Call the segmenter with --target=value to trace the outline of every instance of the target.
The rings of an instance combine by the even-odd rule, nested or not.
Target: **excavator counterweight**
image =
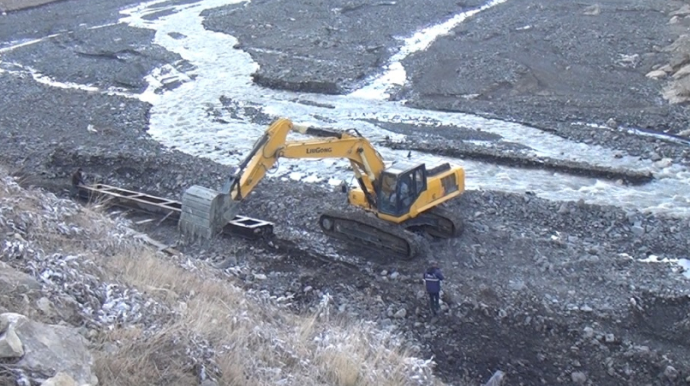
[[[440,208],[441,204],[464,193],[464,169],[446,163],[429,168],[423,163],[395,162],[387,168],[383,159],[370,142],[356,131],[348,132],[297,125],[284,117],[273,122],[266,131],[255,143],[251,151],[229,179],[221,191],[194,185],[183,194],[181,214],[178,225],[182,234],[188,238],[211,238],[222,231],[223,227],[237,215],[239,203],[253,190],[280,158],[303,159],[343,158],[349,160],[359,187],[350,189],[348,199],[349,205],[363,210],[350,213],[328,211],[321,214],[319,224],[324,233],[334,238],[394,255],[398,258],[410,259],[426,252],[425,240],[414,232],[422,231],[436,238],[458,237],[462,231],[461,221]],[[286,140],[290,131],[308,135],[316,138],[304,140]]]

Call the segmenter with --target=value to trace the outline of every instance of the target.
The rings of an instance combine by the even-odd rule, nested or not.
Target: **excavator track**
[[[421,228],[431,236],[439,238],[446,239],[458,237],[462,234],[464,229],[462,221],[459,219],[449,211],[439,207],[436,207],[422,213],[414,219],[409,220],[402,224],[407,228],[416,229]]]
[[[354,245],[361,246],[391,254],[400,259],[407,260],[413,259],[428,252],[428,246],[423,238],[396,225],[385,223],[364,213],[354,213],[332,212],[323,212],[319,219],[319,224],[322,230],[326,235],[349,242]]]

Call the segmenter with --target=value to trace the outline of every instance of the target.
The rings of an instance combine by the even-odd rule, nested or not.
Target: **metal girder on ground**
[[[167,220],[178,221],[182,210],[182,204],[178,201],[159,197],[140,192],[125,189],[103,184],[96,184],[92,185],[79,185],[78,190],[79,197],[90,202],[102,202],[109,205],[122,207],[153,214],[164,215],[160,222]],[[259,238],[271,235],[273,231],[274,223],[241,215],[236,215],[224,228],[222,234],[237,235],[250,238]]]

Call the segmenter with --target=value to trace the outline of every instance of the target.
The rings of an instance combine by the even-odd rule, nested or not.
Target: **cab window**
[[[379,210],[384,213],[391,214],[397,213],[397,196],[396,192],[397,188],[397,183],[396,176],[391,174],[383,173],[381,179],[378,195],[377,204]]]
[[[423,171],[420,169],[416,169],[398,175],[382,173],[378,197],[378,210],[389,215],[399,216],[407,213],[412,205],[419,196],[420,192],[426,189],[425,181],[423,177]]]
[[[383,174],[381,188],[381,193],[382,193],[387,197],[388,197],[395,192],[396,188],[396,181],[395,176],[388,174]]]
[[[403,211],[406,211],[411,205],[416,195],[416,191],[415,184],[412,178],[412,173],[408,173],[401,175],[398,182],[399,190],[399,195],[402,206]]]
[[[424,170],[421,168],[417,168],[414,172],[414,176],[416,188],[416,191],[417,195],[421,194],[422,192],[426,190],[426,180],[424,174]]]

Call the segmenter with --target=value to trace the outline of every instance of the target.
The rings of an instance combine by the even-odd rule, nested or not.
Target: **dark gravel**
[[[326,3],[312,0],[283,1],[253,1],[247,4],[232,5],[204,12],[206,29],[230,34],[238,38],[240,48],[248,52],[261,65],[255,76],[255,81],[263,86],[297,91],[336,94],[345,92],[360,84],[369,76],[378,71],[399,48],[401,43],[398,38],[405,37],[412,31],[433,24],[439,19],[450,18],[453,14],[481,5],[481,0],[445,0],[435,1],[433,7],[424,6],[417,2],[397,1],[330,1]]]
[[[155,68],[170,63],[181,69],[189,66],[177,55],[169,52],[160,46],[150,44],[154,36],[154,30],[134,28],[121,24],[94,29],[81,28],[72,32],[68,32],[35,44],[29,49],[15,50],[3,55],[3,61],[20,63],[32,68],[42,74],[66,82],[92,85],[104,89],[115,87],[138,93],[143,92],[148,85],[144,78]]]
[[[180,247],[201,259],[235,258],[247,288],[265,289],[277,295],[294,294],[296,312],[308,311],[326,290],[333,295],[336,312],[359,318],[373,318],[382,326],[394,326],[440,363],[436,372],[452,383],[485,381],[497,368],[507,372],[510,384],[568,384],[583,378],[596,385],[680,384],[690,375],[687,282],[667,264],[647,264],[634,261],[652,254],[668,258],[684,258],[690,245],[690,222],[583,203],[550,202],[533,196],[470,190],[447,208],[464,220],[467,231],[456,241],[431,243],[431,255],[439,260],[448,278],[444,298],[449,311],[434,322],[427,314],[419,280],[425,261],[391,262],[324,238],[314,221],[322,210],[345,207],[343,193],[314,185],[267,179],[242,205],[242,213],[276,222],[276,240],[271,244],[224,238],[211,245]],[[663,33],[665,16],[649,10],[656,2],[603,2],[599,16],[579,16],[585,5],[519,0],[509,0],[432,45],[427,57],[415,56],[405,63],[413,80],[408,92],[415,102],[439,108],[469,108],[536,122],[562,135],[651,158],[663,155],[682,161],[687,147],[613,131],[601,131],[571,126],[569,120],[608,120],[610,110],[619,123],[667,122],[669,129],[678,126],[676,108],[654,103],[655,87],[642,74],[657,56],[643,56]],[[81,165],[91,180],[176,198],[191,184],[219,187],[229,171],[226,167],[174,151],[165,151],[146,135],[149,105],[135,99],[53,88],[35,83],[32,78],[0,73],[0,161],[25,178],[23,183],[43,186],[61,195],[67,191],[68,175]],[[479,3],[440,2],[431,7],[425,2],[367,5],[344,3],[314,4],[304,1],[253,1],[243,7],[228,6],[208,12],[207,27],[233,33],[262,66],[257,78],[262,84],[309,91],[342,92],[373,73],[394,51],[399,43],[394,37]],[[180,59],[151,44],[152,32],[116,26],[88,33],[78,24],[97,25],[117,18],[117,9],[128,2],[65,2],[2,17],[0,41],[37,37],[64,30],[76,31],[2,56],[56,77],[58,81],[94,82],[103,87],[126,84],[133,90],[141,90],[144,75],[159,63]],[[494,141],[499,156],[522,150],[490,134],[461,128],[451,134],[442,128],[419,134],[419,141],[434,144],[439,152],[471,139]],[[163,242],[174,243],[178,237],[174,224],[157,226],[152,223],[140,226]],[[544,54],[540,62],[560,66],[570,61],[578,77],[537,65],[516,53]],[[620,53],[635,53],[644,59],[634,68],[621,69],[611,62]],[[471,93],[474,89],[490,96],[453,105],[459,98],[445,93]],[[395,125],[395,131],[415,135],[413,126]],[[479,80],[501,83],[487,92]],[[268,121],[258,105],[252,119]],[[223,104],[230,113],[238,101],[223,99]],[[514,32],[525,24],[535,24],[534,29]],[[330,254],[344,263],[326,263]],[[257,273],[264,273],[270,280],[257,280]],[[549,126],[565,120],[568,126]]]
[[[587,3],[516,0],[497,6],[462,24],[449,36],[438,39],[428,51],[411,56],[404,62],[411,83],[402,94],[411,98],[412,105],[442,107],[452,110],[472,112],[487,112],[530,122],[566,122],[581,121],[602,123],[612,117],[622,124],[664,130],[681,130],[685,128],[684,115],[679,107],[670,107],[661,99],[659,82],[646,78],[645,74],[666,60],[666,54],[658,52],[659,47],[669,43],[668,17],[663,11],[667,2],[653,1],[598,1],[598,14],[586,15],[592,8]],[[463,99],[471,94],[474,99]],[[624,55],[631,55],[626,61]]]
[[[90,0],[87,7],[82,0],[68,0],[50,3],[36,8],[6,13],[6,15],[0,15],[0,49],[11,42],[43,38],[50,35],[78,29],[80,24],[86,24],[90,26],[96,26],[116,22],[121,16],[118,11],[140,2],[135,0]]]

